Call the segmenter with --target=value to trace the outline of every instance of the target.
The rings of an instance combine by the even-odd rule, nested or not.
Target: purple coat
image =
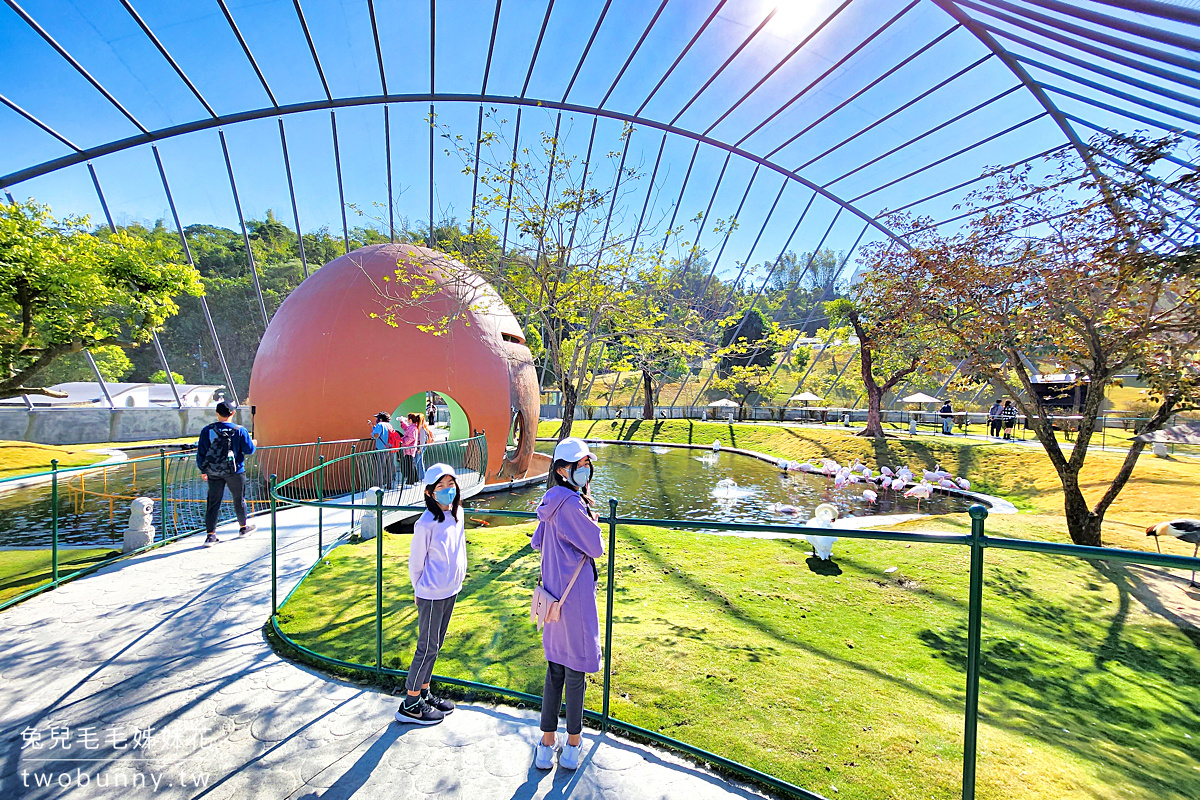
[[[548,490],[537,510],[539,522],[531,541],[532,549],[541,552],[541,572],[543,585],[554,597],[561,597],[576,567],[584,557],[599,558],[604,552],[600,526],[588,514],[586,504],[574,490],[561,486]],[[560,621],[544,625],[542,637],[546,660],[581,672],[594,673],[599,671],[601,652],[596,595],[596,582],[591,565],[585,563],[570,593],[562,604]]]

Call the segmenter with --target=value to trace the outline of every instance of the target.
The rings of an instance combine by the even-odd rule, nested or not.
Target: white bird
[[[823,459],[822,464],[822,468],[821,470],[825,475],[830,476],[839,472],[841,468],[837,461],[830,459]]]
[[[712,444],[712,452],[719,452],[721,448],[721,443],[720,439],[715,439]]]
[[[956,482],[959,488],[963,490],[970,490],[971,484],[969,480],[965,478],[959,477]]]
[[[870,505],[874,505],[877,501],[877,496],[876,492],[868,489],[863,491],[862,498]]]
[[[951,490],[957,488],[956,484],[948,478],[943,478],[938,481],[938,484],[941,488]]]
[[[943,477],[938,471],[922,470],[924,481],[932,483],[939,480]]]
[[[871,469],[864,467],[861,473],[863,478],[869,480],[873,477],[873,473]]]
[[[848,479],[851,484],[856,484],[862,482],[862,476],[855,474],[851,474]]]
[[[851,471],[855,473],[861,473],[865,466],[860,460],[856,458],[854,463],[851,467]]]
[[[885,476],[890,478],[895,476],[895,472],[891,468],[887,466],[880,467],[880,472]]]
[[[801,462],[798,467],[799,471],[806,473],[814,473],[818,471],[811,463],[807,462]]]
[[[911,481],[913,479],[914,475],[911,470],[906,467],[901,467],[895,475],[900,478],[907,482]]]
[[[848,479],[839,474],[834,481],[834,488],[839,489],[843,488],[847,483]]]
[[[912,487],[904,493],[905,497],[917,497],[917,510],[920,511],[920,500],[927,499],[931,496],[933,489],[932,485],[926,482],[922,482]]]
[[[901,478],[897,477],[891,481],[890,487],[893,491],[897,492],[903,489],[907,482]]]

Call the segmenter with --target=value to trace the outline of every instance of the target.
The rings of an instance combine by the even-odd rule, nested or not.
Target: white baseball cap
[[[437,463],[427,469],[424,478],[424,484],[427,486],[433,486],[442,476],[449,475],[457,479],[455,471],[451,466],[443,463]]]
[[[569,437],[560,441],[554,448],[553,457],[555,461],[565,461],[569,463],[574,463],[586,457],[590,457],[595,461],[595,457],[584,440],[577,437]]]

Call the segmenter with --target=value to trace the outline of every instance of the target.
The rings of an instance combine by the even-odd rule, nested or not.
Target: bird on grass
[[[1155,537],[1157,550],[1162,551],[1157,538],[1163,535],[1171,535],[1185,542],[1195,544],[1193,558],[1200,552],[1200,520],[1194,519],[1178,519],[1159,523],[1149,526],[1146,530],[1146,535]],[[1195,570],[1193,570],[1191,584],[1195,585]]]

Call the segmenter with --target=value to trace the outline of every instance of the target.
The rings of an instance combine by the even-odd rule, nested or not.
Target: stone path
[[[417,728],[392,723],[395,699],[376,690],[334,680],[281,659],[270,650],[261,630],[270,605],[269,518],[259,517],[260,530],[241,540],[225,529],[223,544],[206,550],[197,536],[117,564],[0,613],[0,798],[296,798],[619,798],[683,798],[695,800],[761,797],[671,754],[585,729],[586,754],[580,770],[541,772],[531,767],[537,720],[534,712],[501,706],[463,705],[440,726]],[[280,600],[317,555],[314,511],[292,508],[279,514]],[[326,512],[326,525],[332,528],[340,512]]]

